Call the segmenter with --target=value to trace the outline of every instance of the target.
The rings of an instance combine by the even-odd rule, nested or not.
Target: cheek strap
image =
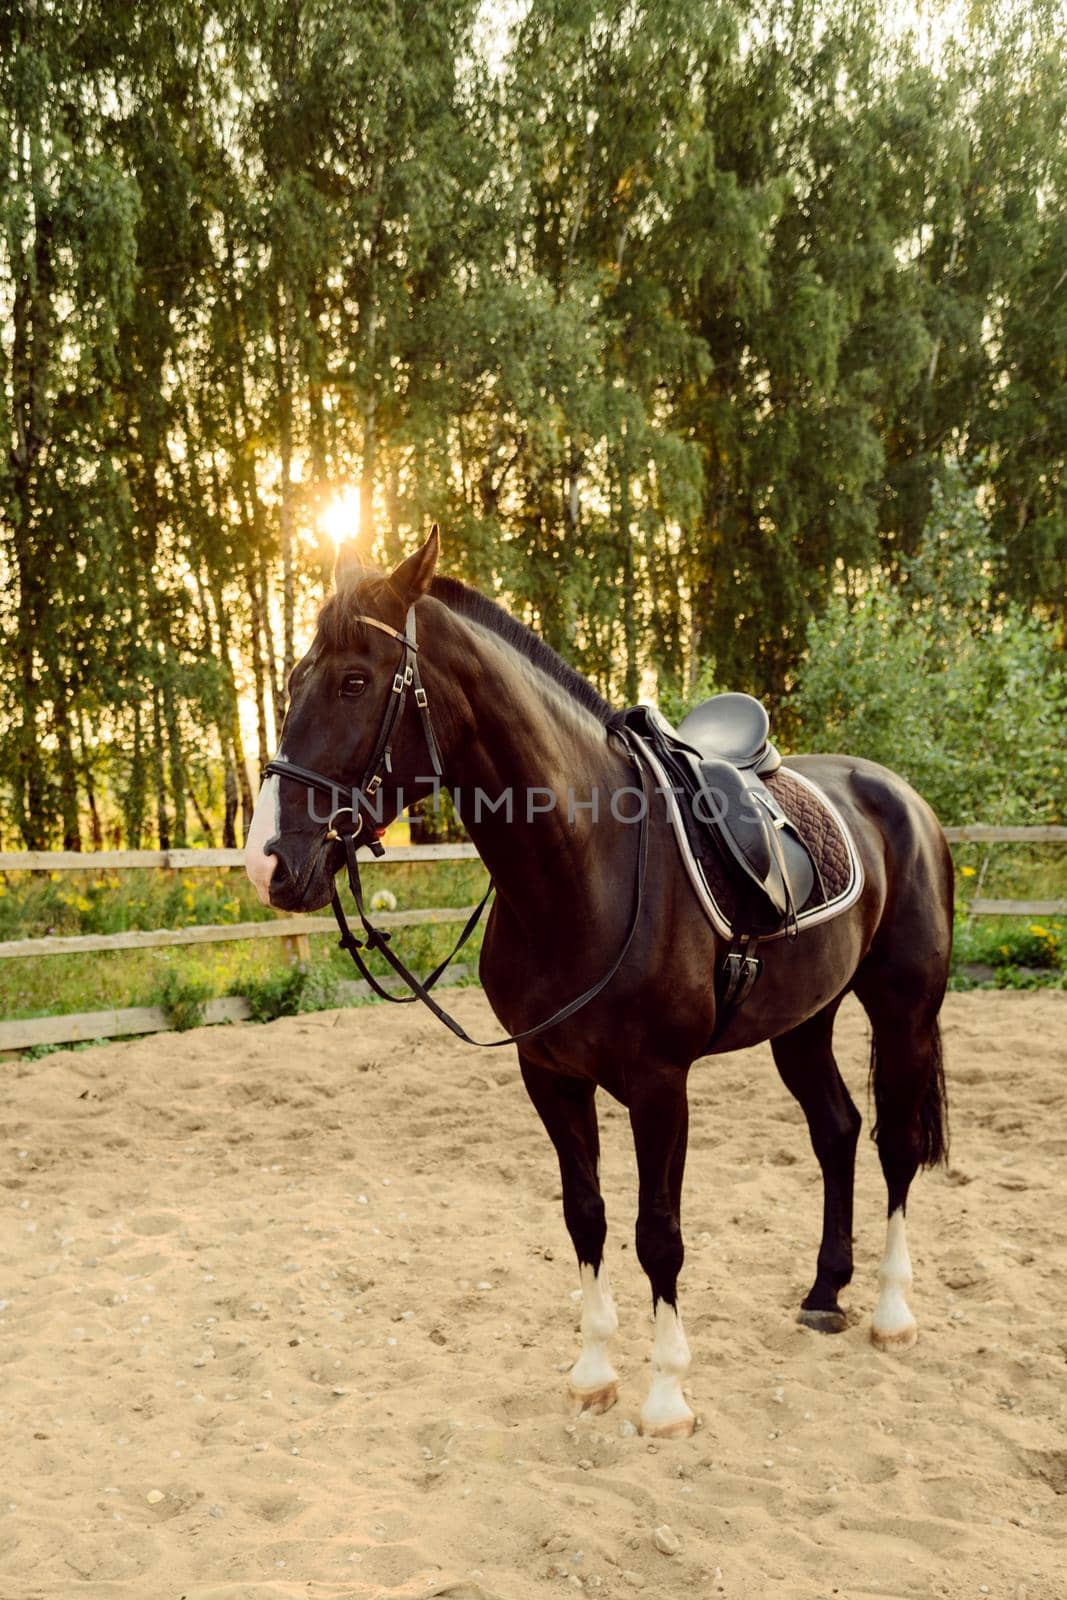
[[[342,785],[313,770],[282,759],[271,760],[264,769],[264,776],[275,775],[292,779],[330,798],[334,808],[327,825],[327,838],[341,840],[363,834],[364,810],[373,816],[375,808],[371,804],[386,775],[392,773],[392,740],[403,715],[409,690],[413,691],[434,778],[439,781],[443,774],[439,745],[432,725],[428,698],[419,674],[415,608],[413,604],[408,610],[403,633],[374,618],[360,614],[357,619],[399,641],[402,648],[399,662],[390,687],[390,695],[374,747],[358,786],[351,789],[352,806],[339,806],[337,802],[346,792]],[[377,836],[364,841],[373,854],[380,857],[385,851]],[[346,812],[352,817],[352,827],[342,831],[337,825]]]

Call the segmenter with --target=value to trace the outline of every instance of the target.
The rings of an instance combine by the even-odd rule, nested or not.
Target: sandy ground
[[[883,1236],[883,1189],[872,1146],[861,1143],[852,1327],[831,1339],[797,1327],[793,1314],[813,1270],[821,1192],[802,1121],[763,1049],[695,1068],[682,1305],[695,1357],[689,1390],[702,1424],[689,1442],[651,1444],[632,1431],[649,1372],[648,1293],[633,1252],[634,1168],[624,1112],[602,1106],[610,1257],[620,1314],[621,1404],[606,1416],[574,1422],[565,1405],[563,1371],[576,1353],[576,1275],[561,1218],[555,1161],[510,1060],[461,1047],[424,1014],[368,1009],[173,1035],[3,1066],[3,1257],[0,1266],[0,1600],[84,1596],[97,1600],[232,1600],[449,1595],[458,1600],[517,1600],[560,1592],[748,1597],[983,1596],[1052,1600],[1067,1595],[1067,1162],[1067,994],[950,996],[945,1021],[954,1133],[952,1169],[922,1177],[913,1191],[910,1232],[921,1343],[903,1358],[876,1354],[866,1336]],[[840,1060],[861,1108],[866,1108],[863,1017],[849,1009],[839,1025]],[[492,1026],[481,993],[464,992],[455,1009],[476,1032]],[[681,1552],[661,1554],[652,1531],[667,1523]]]

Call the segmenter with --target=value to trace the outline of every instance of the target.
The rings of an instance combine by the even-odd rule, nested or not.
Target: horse
[[[698,904],[667,815],[651,804],[638,831],[631,815],[647,787],[600,694],[536,635],[483,594],[436,572],[440,545],[436,526],[422,546],[385,576],[343,549],[312,645],[292,673],[279,754],[261,788],[246,845],[246,868],[263,902],[289,912],[314,912],[329,903],[345,851],[344,838],[300,779],[323,778],[351,797],[350,820],[375,790],[377,835],[415,796],[432,792],[428,748],[497,890],[480,953],[480,980],[496,1018],[517,1042],[521,1078],[558,1156],[565,1222],[576,1253],[582,1297],[580,1347],[567,1383],[576,1409],[603,1412],[616,1402],[619,1382],[608,1347],[619,1326],[605,1266],[606,1216],[600,1189],[596,1089],[603,1089],[628,1109],[640,1185],[635,1247],[652,1296],[651,1384],[640,1410],[640,1430],[650,1437],[685,1438],[696,1422],[682,1387],[691,1363],[677,1295],[684,1253],[680,1211],[687,1141],[687,1080],[692,1061],[769,1041],[777,1070],[804,1112],[823,1180],[824,1208],[814,1282],[797,1313],[799,1322],[827,1334],[847,1325],[838,1297],[853,1276],[853,1171],[861,1118],[840,1074],[831,1045],[835,1017],[846,994],[855,994],[870,1021],[875,1140],[888,1194],[886,1242],[869,1336],[881,1351],[905,1351],[917,1338],[905,1220],[909,1189],[916,1172],[947,1157],[947,1107],[939,1028],[952,935],[953,872],[946,839],[931,809],[903,779],[874,762],[844,755],[795,755],[784,764],[813,781],[846,820],[862,863],[863,889],[853,905],[828,921],[763,946],[761,976],[744,1003],[723,1012],[714,981],[724,943]],[[417,693],[404,699],[417,660]]]

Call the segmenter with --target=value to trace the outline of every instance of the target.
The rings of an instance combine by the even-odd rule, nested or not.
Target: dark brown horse
[[[830,1332],[845,1326],[837,1294],[851,1279],[854,1158],[861,1121],[831,1051],[834,1020],[844,995],[853,991],[871,1019],[877,1146],[888,1189],[888,1232],[871,1332],[876,1346],[903,1350],[917,1338],[906,1294],[912,1279],[903,1216],[916,1169],[945,1155],[944,1104],[938,1021],[948,970],[952,925],[952,864],[943,833],[927,805],[899,777],[871,762],[844,756],[809,756],[786,763],[818,784],[848,823],[862,862],[864,885],[856,904],[833,919],[763,947],[763,974],[745,1003],[717,1018],[714,977],[724,952],[687,879],[666,812],[650,806],[645,834],[647,870],[634,937],[609,985],[575,1015],[518,1046],[522,1078],[559,1156],[566,1223],[577,1253],[583,1293],[582,1348],[569,1380],[580,1405],[603,1410],[616,1399],[617,1381],[606,1348],[618,1325],[604,1269],[605,1214],[599,1186],[595,1090],[601,1086],[628,1108],[639,1169],[638,1257],[651,1282],[655,1326],[651,1390],[641,1410],[642,1428],[653,1435],[686,1435],[694,1422],[681,1388],[690,1357],[676,1303],[683,1248],[679,1219],[687,1136],[687,1076],[693,1059],[769,1041],[781,1076],[804,1110],[824,1181],[823,1227],[815,1281],[800,1310],[800,1321]],[[628,749],[610,732],[611,707],[534,635],[482,596],[436,574],[437,532],[389,577],[339,563],[338,591],[324,606],[313,645],[293,674],[280,758],[352,790],[366,771],[399,678],[397,641],[416,618],[422,698],[409,697],[391,737],[391,763],[379,796],[385,821],[428,787],[426,717],[431,720],[443,774],[497,890],[481,953],[481,980],[495,1014],[511,1034],[535,1025],[603,978],[623,946],[632,912],[639,831],[606,799],[641,784]],[[327,905],[343,855],[310,791],[275,774],[264,784],[247,846],[247,868],[263,900],[288,911],[313,911]]]

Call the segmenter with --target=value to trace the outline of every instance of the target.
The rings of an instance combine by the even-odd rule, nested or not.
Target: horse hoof
[[[847,1319],[845,1313],[839,1309],[814,1309],[802,1308],[797,1314],[797,1323],[823,1333],[832,1334],[843,1332],[847,1326]]]
[[[616,1404],[618,1397],[618,1382],[610,1382],[595,1388],[582,1390],[570,1384],[569,1391],[572,1399],[575,1403],[577,1413],[589,1412],[593,1414],[603,1414]]]
[[[695,1416],[691,1412],[670,1421],[647,1423],[642,1418],[639,1430],[642,1437],[664,1439],[681,1439],[691,1437],[694,1431],[696,1423]]]
[[[900,1353],[914,1347],[918,1339],[918,1329],[916,1323],[912,1322],[890,1332],[881,1331],[872,1325],[870,1332],[870,1339],[875,1348],[887,1353]]]

